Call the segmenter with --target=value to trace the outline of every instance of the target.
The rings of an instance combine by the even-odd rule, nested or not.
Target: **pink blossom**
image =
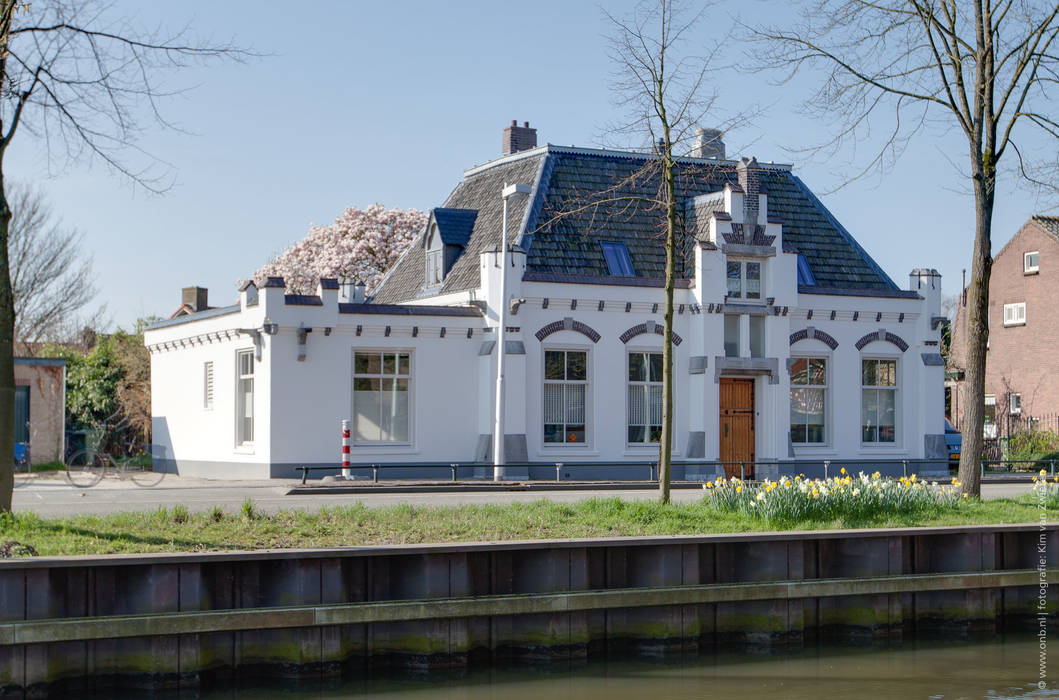
[[[423,212],[413,209],[387,209],[378,203],[364,209],[349,207],[329,226],[312,226],[306,236],[286,249],[270,262],[254,273],[253,278],[259,287],[268,276],[282,276],[289,293],[313,294],[321,277],[350,278],[363,282],[370,294],[383,275],[418,236],[428,218]]]

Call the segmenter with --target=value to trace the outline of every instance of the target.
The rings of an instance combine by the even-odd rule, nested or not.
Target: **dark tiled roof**
[[[476,288],[480,284],[479,253],[483,250],[497,246],[502,224],[502,205],[501,192],[506,183],[535,183],[544,154],[543,150],[537,154],[500,164],[468,175],[449,196],[444,204],[445,208],[472,209],[478,212],[464,252],[454,263],[438,293],[442,294]],[[382,281],[374,294],[372,301],[382,303],[397,303],[417,298],[421,293],[425,276],[425,261],[421,237],[399,260]],[[520,231],[527,197],[513,197],[509,203],[509,240],[516,240]]]
[[[472,234],[475,220],[478,214],[477,210],[471,209],[447,208],[439,207],[434,209],[432,213],[440,236],[443,242],[448,245],[466,246]]]
[[[284,296],[284,304],[287,305],[312,306],[323,306],[323,301],[319,296],[313,295],[291,294]]]
[[[1058,238],[1059,238],[1059,217],[1046,216],[1042,215],[1033,215],[1032,220],[1041,226],[1050,234]]]
[[[519,220],[526,226],[519,243],[527,250],[527,280],[547,275],[605,278],[610,274],[599,242],[608,241],[625,243],[638,278],[659,279],[665,276],[664,221],[657,203],[661,180],[659,172],[645,172],[645,157],[633,154],[547,146],[519,159],[471,170],[445,203],[445,207],[473,208],[479,211],[467,249],[447,277],[441,293],[477,288],[479,282],[477,253],[497,245],[501,222],[500,190],[505,182],[534,183],[539,170],[540,182],[532,196],[532,206],[523,222],[524,201],[512,200],[509,222],[509,239],[516,240]],[[894,292],[899,289],[800,180],[786,169],[762,165],[761,185],[768,193],[769,218],[783,220],[784,248],[802,252],[819,287]],[[691,211],[683,205],[693,197],[718,191],[727,183],[737,183],[735,162],[684,159],[677,168],[677,194],[682,224]],[[416,298],[421,292],[424,273],[422,246],[413,246],[383,282],[374,299],[394,303]],[[689,278],[692,273],[694,236],[681,232],[681,277]],[[697,213],[704,214],[713,207],[706,206]]]
[[[401,305],[377,303],[339,303],[339,312],[346,314],[366,314],[416,316],[480,317],[484,314],[481,309],[475,306],[438,306],[416,305]]]

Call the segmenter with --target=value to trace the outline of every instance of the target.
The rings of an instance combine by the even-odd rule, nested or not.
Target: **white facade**
[[[281,283],[243,290],[238,306],[202,312],[156,325],[144,335],[151,353],[154,441],[165,445],[178,473],[215,478],[294,476],[302,465],[339,465],[340,421],[354,419],[353,464],[478,463],[490,462],[495,390],[497,313],[500,303],[498,253],[481,253],[479,288],[398,305],[340,304],[334,280],[323,281],[316,297],[286,296]],[[940,276],[929,270],[912,274],[908,293],[815,293],[798,283],[798,253],[784,251],[782,223],[768,220],[768,196],[760,195],[756,214],[770,240],[764,245],[725,242],[733,224],[741,224],[747,208],[738,188],[725,188],[722,205],[696,223],[701,233],[694,251],[694,275],[675,291],[675,442],[676,477],[712,478],[722,454],[720,382],[729,378],[747,378],[753,383],[752,462],[777,462],[776,468],[759,467],[758,474],[810,472],[823,461],[943,458],[943,368],[939,357]],[[556,464],[652,461],[658,454],[657,443],[630,443],[630,352],[661,353],[664,292],[655,284],[539,282],[522,279],[527,257],[516,249],[509,256],[506,373],[505,449],[511,478],[554,478]],[[367,441],[355,425],[375,399],[356,399],[354,356],[372,351],[409,356],[401,396],[380,421],[397,421]],[[823,383],[816,373],[809,393],[796,389],[824,409],[792,433],[791,364],[801,358],[824,359]],[[585,353],[588,374],[572,390],[545,389],[545,355],[549,350]],[[246,376],[239,378],[240,352],[253,352],[252,441],[239,441]],[[743,284],[749,285],[748,261],[761,283],[758,299],[732,299],[727,263],[741,261]],[[545,393],[563,398],[566,417],[585,426],[562,425],[564,442],[546,442],[559,431],[545,426]],[[646,472],[603,466],[569,473],[570,478],[644,476]],[[894,386],[862,386],[866,361],[881,375],[897,374]],[[405,474],[449,475],[447,468]],[[212,398],[208,396],[207,363],[212,363]],[[895,421],[884,409],[893,404]]]

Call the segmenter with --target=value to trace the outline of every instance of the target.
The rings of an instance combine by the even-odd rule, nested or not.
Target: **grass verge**
[[[531,503],[450,507],[399,506],[371,508],[359,504],[347,507],[324,508],[318,512],[283,511],[273,515],[262,514],[250,501],[236,514],[224,514],[218,507],[203,513],[190,513],[183,506],[151,512],[45,519],[28,512],[0,517],[0,542],[14,541],[34,548],[41,555],[177,552],[319,547],[408,543],[489,541],[521,539],[693,534],[869,527],[892,527],[1040,522],[1038,503],[1032,494],[1015,499],[965,501],[942,513],[899,515],[888,514],[834,519],[808,518],[780,524],[755,515],[720,511],[707,500],[666,506],[653,502],[603,498],[567,504],[542,500]],[[1047,521],[1059,521],[1059,502],[1051,498],[1044,509]]]

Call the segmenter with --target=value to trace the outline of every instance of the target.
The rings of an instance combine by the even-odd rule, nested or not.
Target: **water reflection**
[[[1027,633],[987,642],[905,644],[883,649],[809,649],[785,655],[706,655],[678,660],[622,659],[590,662],[574,668],[488,670],[455,677],[397,678],[344,681],[320,686],[252,687],[227,688],[202,695],[212,700],[300,698],[356,698],[387,700],[516,700],[534,698],[553,700],[698,700],[702,698],[790,698],[797,699],[894,698],[989,698],[1059,698],[1059,669],[1050,675],[1058,679],[1039,689],[1039,655],[1036,640]]]

